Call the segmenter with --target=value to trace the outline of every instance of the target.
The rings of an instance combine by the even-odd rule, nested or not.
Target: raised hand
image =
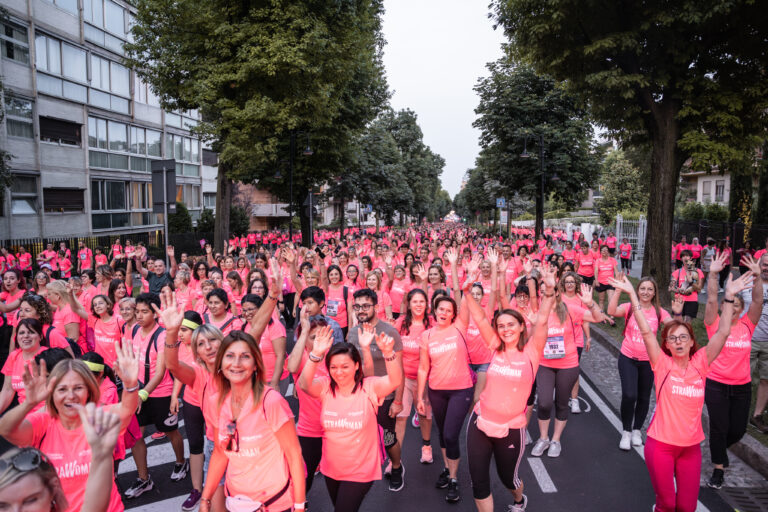
[[[741,265],[745,266],[756,276],[760,274],[761,272],[759,261],[749,254],[746,254],[741,260]]]
[[[467,274],[473,274],[477,272],[483,259],[480,254],[474,254],[471,260],[467,264]]]
[[[458,261],[459,254],[457,250],[454,248],[452,248],[445,251],[444,255],[451,265],[452,265]]]
[[[47,399],[48,395],[53,392],[54,382],[48,382],[48,374],[45,361],[41,360],[39,366],[33,359],[24,367],[23,382],[26,393],[26,401],[32,404],[37,404]]]
[[[730,274],[725,286],[725,292],[733,297],[745,289],[751,288],[755,280],[755,276],[750,270],[736,279],[734,280]]]
[[[496,266],[499,260],[499,254],[495,248],[492,247],[488,249],[487,254],[487,258],[493,266]]]
[[[717,273],[721,271],[725,268],[728,258],[728,254],[722,252],[716,256],[713,260],[710,265],[710,272],[714,272]]]
[[[300,319],[299,317],[302,333],[307,333],[308,335],[311,325],[309,311],[307,308],[302,308],[300,312]]]
[[[212,248],[210,244],[206,244],[205,246],[205,250],[206,254],[211,254],[212,252]]]
[[[382,354],[386,356],[392,354],[394,350],[394,339],[386,334],[382,332],[375,337],[375,341],[377,346],[382,353]]]
[[[685,302],[682,295],[678,294],[675,294],[671,301],[671,309],[674,315],[682,315],[683,308]]]
[[[282,293],[282,286],[283,282],[281,270],[275,258],[270,259],[270,268],[272,276],[269,293],[273,297],[279,297]]]
[[[592,287],[589,285],[582,283],[580,293],[579,298],[584,305],[588,308],[590,308],[594,302],[593,300]]]
[[[360,331],[358,335],[358,340],[359,344],[362,349],[368,349],[371,345],[374,339],[375,335],[375,329],[370,323],[366,323],[361,325]]]
[[[609,280],[611,285],[617,290],[622,291],[630,295],[634,292],[634,288],[632,284],[626,276],[621,273],[617,278]]]
[[[130,388],[135,387],[138,382],[139,368],[143,368],[140,351],[135,353],[131,342],[115,342],[116,362],[113,369],[123,383],[125,388]]]
[[[555,290],[556,284],[556,269],[552,266],[546,265],[540,268],[541,278],[541,284],[545,285],[547,290]]]
[[[332,328],[329,326],[325,326],[318,328],[314,339],[312,353],[317,357],[325,357],[325,355],[333,344]]]
[[[91,456],[92,460],[103,459],[112,456],[116,444],[119,436],[120,428],[120,417],[104,408],[98,407],[92,401],[84,406],[80,405],[76,405],[76,409],[81,420],[81,424],[87,441],[91,449]]]
[[[523,261],[523,270],[525,275],[530,275],[530,274],[533,269],[533,264],[531,260],[527,258],[526,257]]]
[[[168,245],[166,249],[168,257],[170,258],[174,258],[175,254],[175,250],[173,246],[169,245]]]
[[[428,276],[428,271],[423,264],[422,265],[421,263],[417,266],[415,274],[420,281],[424,282],[427,280]]]
[[[152,308],[162,320],[167,330],[172,331],[178,331],[184,318],[183,312],[179,311],[177,304],[175,293],[167,289],[166,289],[160,293],[161,305],[158,309],[156,304],[152,304]]]

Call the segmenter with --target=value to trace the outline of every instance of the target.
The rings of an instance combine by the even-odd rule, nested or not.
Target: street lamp
[[[537,212],[536,217],[535,236],[537,237],[543,233],[544,216],[545,186],[544,155],[544,137],[540,133],[539,135],[533,134],[532,137],[538,139],[539,147],[540,181],[540,198],[536,208]],[[527,159],[531,156],[527,151],[527,147],[528,135],[526,135],[524,141],[524,147],[523,151],[520,155],[520,158]],[[560,180],[556,172],[553,172],[549,179],[553,182]],[[541,225],[539,225],[539,219],[541,219]]]
[[[297,135],[306,135],[307,139],[305,149],[301,152],[305,156],[312,156],[313,152],[309,143],[309,132],[292,130],[290,133],[290,140],[289,149],[290,153],[289,166],[289,238],[292,244],[293,240],[293,229],[292,225],[294,196],[293,189],[293,179],[295,162],[296,144],[296,139]]]

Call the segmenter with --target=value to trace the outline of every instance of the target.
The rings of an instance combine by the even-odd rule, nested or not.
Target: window
[[[218,155],[216,152],[206,149],[202,149],[202,161],[203,165],[210,166],[218,166]]]
[[[40,129],[40,137],[42,141],[73,146],[81,146],[81,124],[44,117],[39,117]]]
[[[85,51],[81,49],[65,43],[62,43],[62,50],[63,76],[77,80],[81,82],[87,82],[87,60]]]
[[[715,185],[715,201],[721,204],[724,200],[725,180],[716,180]]]
[[[83,16],[85,21],[84,30],[85,39],[98,44],[119,54],[123,54],[123,44],[127,37],[126,13],[123,8],[110,0],[83,0]]]
[[[84,200],[84,190],[72,188],[43,188],[44,208],[44,212],[83,212],[85,207]]]
[[[142,172],[148,172],[149,162],[144,156],[161,157],[161,147],[162,133],[157,131],[136,126],[132,126],[122,123],[89,117],[88,122],[88,142],[89,148],[111,151],[108,153],[97,151],[89,151],[89,167],[96,168],[131,170]],[[111,152],[130,153],[137,156],[130,156]]]
[[[104,7],[105,28],[112,33],[122,38],[126,38],[125,27],[124,9],[120,6],[109,0],[105,0]]]
[[[25,64],[29,64],[29,45],[27,28],[9,21],[2,21],[0,24],[0,49],[2,57]]]
[[[706,180],[702,181],[702,202],[707,202],[711,201],[711,191],[712,181],[710,180]]]
[[[89,117],[88,122],[88,131],[89,129],[88,143],[89,147],[103,149],[107,149],[107,122],[106,120]]]
[[[157,107],[160,106],[158,97],[152,92],[151,87],[139,78],[138,74],[134,74],[134,100],[137,102]]]
[[[108,121],[108,128],[109,150],[112,151],[119,151],[128,152],[128,144],[127,125],[111,121]]]
[[[131,185],[131,210],[149,209],[151,206],[149,201],[148,188],[148,183],[138,182],[133,182]]]
[[[146,129],[146,135],[147,155],[152,156],[161,157],[161,147],[162,133],[154,130]]]
[[[199,140],[170,133],[166,133],[166,138],[165,157],[177,160],[177,174],[195,176],[199,176],[199,165],[182,164],[178,162],[188,162],[199,163],[200,157]]]
[[[73,14],[77,14],[78,5],[77,4],[77,0],[46,0],[50,3],[52,3],[65,10]]]
[[[126,194],[127,190],[126,186],[126,182],[120,181],[98,180],[92,180],[91,197],[91,209],[95,211],[126,210],[127,206]]]
[[[34,138],[33,121],[33,105],[32,101],[16,98],[8,95],[5,97],[6,131],[7,135],[13,137]]]
[[[215,209],[216,205],[216,193],[203,193],[203,207],[207,209]]]
[[[11,215],[32,215],[37,214],[37,200],[38,194],[36,177],[15,175],[11,187]]]

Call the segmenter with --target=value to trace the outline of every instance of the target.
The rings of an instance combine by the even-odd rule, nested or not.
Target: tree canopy
[[[622,150],[615,150],[608,153],[601,167],[600,185],[602,186],[602,196],[597,205],[601,220],[606,226],[615,220],[617,214],[623,212],[630,213],[645,212],[648,200],[648,193],[642,179],[642,172],[630,162]]]

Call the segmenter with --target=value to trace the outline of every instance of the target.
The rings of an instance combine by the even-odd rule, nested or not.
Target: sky
[[[393,94],[390,105],[397,110],[408,108],[416,112],[426,145],[445,159],[446,163],[441,179],[443,187],[452,197],[459,192],[462,179],[467,169],[472,168],[479,151],[479,131],[472,127],[479,98],[473,89],[479,77],[487,75],[486,64],[502,56],[501,44],[504,39],[501,29],[493,31],[492,20],[487,18],[489,0],[385,0],[385,14],[383,20],[383,31],[387,43],[384,49],[384,61],[389,86]]]

